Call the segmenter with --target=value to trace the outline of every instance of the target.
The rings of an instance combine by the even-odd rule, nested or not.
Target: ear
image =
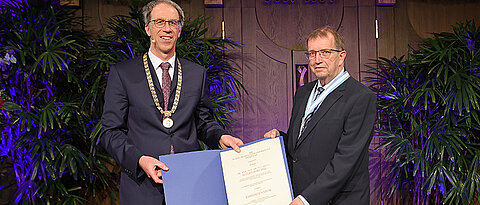
[[[342,50],[344,51],[340,52],[339,56],[341,60],[342,64],[343,63],[345,59],[347,54],[346,50]]]
[[[149,25],[150,24],[146,24],[145,26],[145,30],[148,36],[151,37],[151,32],[150,34],[151,31]]]
[[[180,38],[181,32],[182,31],[182,27],[180,27],[179,30],[178,34],[178,38]]]

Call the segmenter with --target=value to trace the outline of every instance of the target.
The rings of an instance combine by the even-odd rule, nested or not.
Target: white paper
[[[221,152],[221,158],[226,191],[229,205],[263,205],[267,204],[284,205],[288,205],[292,200],[292,195],[285,160],[283,156],[281,142],[279,138],[274,138],[261,141],[242,147],[240,154],[232,150]]]

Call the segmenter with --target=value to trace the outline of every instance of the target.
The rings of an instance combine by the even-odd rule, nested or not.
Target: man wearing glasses
[[[291,204],[309,204],[313,205],[338,204],[369,204],[370,193],[368,164],[369,160],[368,149],[372,137],[376,114],[376,96],[372,91],[349,75],[344,66],[346,54],[342,37],[335,31],[327,27],[322,27],[312,32],[309,36],[307,42],[308,51],[305,53],[311,70],[318,79],[301,87],[296,92],[288,132],[284,133],[274,129],[268,132],[263,136],[268,137],[284,136],[288,162],[294,193],[296,197]]]
[[[225,148],[230,147],[239,152],[239,145],[244,144],[241,140],[231,136],[214,120],[209,100],[205,93],[205,85],[206,71],[202,66],[183,59],[177,58],[175,51],[176,41],[180,35],[184,19],[184,14],[180,6],[170,0],[155,0],[144,6],[142,11],[146,25],[145,29],[150,39],[150,50],[140,57],[113,65],[110,71],[105,96],[104,112],[102,116],[103,135],[101,137],[101,142],[107,151],[122,167],[120,183],[120,204],[139,204],[143,205],[156,204],[165,204],[164,200],[161,175],[161,170],[168,170],[167,166],[158,160],[158,156],[169,154],[200,150],[199,139],[203,141],[211,148],[221,147]]]

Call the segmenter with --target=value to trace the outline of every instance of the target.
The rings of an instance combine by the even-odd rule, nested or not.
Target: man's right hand
[[[280,132],[276,129],[273,129],[268,132],[264,134],[264,138],[274,138],[278,136],[280,136]]]
[[[163,183],[163,180],[161,179],[162,173],[161,175],[161,170],[168,171],[169,169],[166,165],[155,158],[148,156],[141,156],[139,160],[139,166],[142,168],[149,178],[151,178],[157,183]]]

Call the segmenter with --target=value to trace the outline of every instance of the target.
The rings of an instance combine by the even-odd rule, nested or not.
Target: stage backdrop
[[[245,86],[249,94],[242,93],[239,101],[235,106],[236,111],[231,115],[236,121],[233,125],[233,134],[248,142],[261,138],[266,131],[275,128],[286,131],[292,106],[293,96],[297,86],[315,79],[306,65],[308,60],[304,57],[306,39],[309,33],[320,26],[328,25],[337,30],[344,36],[347,49],[346,68],[353,77],[363,82],[367,74],[363,72],[369,69],[367,65],[371,59],[404,55],[431,32],[451,31],[450,25],[470,19],[476,19],[477,25],[480,21],[480,15],[476,14],[480,9],[480,2],[468,0],[447,1],[443,0],[393,0],[393,5],[380,7],[375,0],[223,0],[220,7],[206,7],[203,0],[175,0],[183,7],[187,18],[202,15],[213,18],[208,22],[210,36],[224,36],[244,44],[243,48],[228,51],[227,55],[231,58],[242,74],[241,81]],[[111,15],[128,13],[127,0],[83,0],[79,14],[83,16],[88,29],[102,33],[107,32],[102,24]],[[378,195],[377,185],[382,181],[378,178],[386,173],[382,169],[386,164],[380,151],[376,152],[372,151],[379,143],[378,139],[374,139],[370,147],[371,186],[372,190],[371,204],[382,204],[382,197]],[[406,202],[397,202],[398,205]]]

